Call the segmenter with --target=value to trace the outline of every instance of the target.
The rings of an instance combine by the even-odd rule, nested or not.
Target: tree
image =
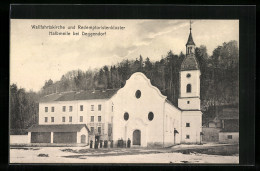
[[[23,89],[14,84],[10,85],[10,123],[11,129],[20,133],[29,126],[37,122],[38,102],[39,98],[45,95],[57,92],[85,90],[102,89],[110,88],[115,89],[123,87],[127,79],[135,72],[143,72],[150,80],[153,85],[159,88],[159,89],[174,105],[178,106],[179,90],[179,86],[180,82],[179,77],[180,68],[185,56],[182,52],[178,55],[172,54],[174,52],[170,51],[158,61],[153,62],[147,57],[144,62],[142,56],[141,56],[135,60],[130,60],[126,59],[116,65],[110,66],[104,66],[101,68],[93,70],[89,69],[85,72],[78,70],[69,71],[62,76],[60,80],[54,82],[50,79],[45,81],[40,93],[27,92]],[[204,113],[203,117],[214,117],[215,115],[217,106],[222,105],[238,104],[239,99],[238,88],[239,80],[238,76],[239,60],[238,45],[236,41],[230,41],[215,48],[211,56],[208,55],[206,46],[203,45],[195,49],[195,54],[201,70],[201,92],[200,96],[201,102],[201,107]]]
[[[10,87],[10,122],[11,134],[23,134],[27,132],[25,130],[33,124],[37,123],[38,105],[38,101],[39,97],[36,93],[32,92],[27,92],[22,88],[18,89],[16,84],[12,84]]]
[[[139,63],[140,67],[139,65],[139,71],[142,72],[143,70],[143,58],[140,54],[139,61],[140,65]]]

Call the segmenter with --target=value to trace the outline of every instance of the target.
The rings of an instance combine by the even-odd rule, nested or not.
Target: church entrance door
[[[135,130],[133,133],[133,145],[141,145],[141,131],[139,130]]]

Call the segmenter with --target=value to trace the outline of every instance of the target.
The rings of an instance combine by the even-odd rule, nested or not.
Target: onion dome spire
[[[193,40],[191,30],[192,30],[191,25],[191,20],[190,22],[190,32],[188,40],[186,46],[186,56],[183,61],[181,65],[181,71],[194,70],[199,70],[199,65],[196,58],[194,52],[195,54],[195,44]]]

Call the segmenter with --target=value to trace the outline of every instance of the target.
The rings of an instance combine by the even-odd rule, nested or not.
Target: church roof
[[[108,99],[112,97],[118,90],[119,89],[112,89],[104,91],[100,90],[94,90],[96,91],[90,90],[78,92],[74,92],[76,91],[71,92],[57,93],[45,96],[39,100],[41,101],[39,102],[45,102],[62,101],[67,101],[82,100],[86,100],[103,99]]]
[[[192,70],[199,70],[199,65],[194,54],[190,54],[192,55],[187,55],[184,59],[181,65],[181,71]]]
[[[84,126],[89,132],[88,126],[87,128],[86,124],[61,124],[57,125],[34,125],[27,129],[29,130],[26,131],[31,132],[79,132]]]
[[[195,44],[193,40],[191,30],[190,32],[187,43],[186,42],[186,46],[189,45],[194,45],[195,47]]]

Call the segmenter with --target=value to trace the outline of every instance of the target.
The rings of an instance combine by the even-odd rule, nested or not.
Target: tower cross
[[[192,30],[191,26],[192,22],[190,19],[190,32]]]

